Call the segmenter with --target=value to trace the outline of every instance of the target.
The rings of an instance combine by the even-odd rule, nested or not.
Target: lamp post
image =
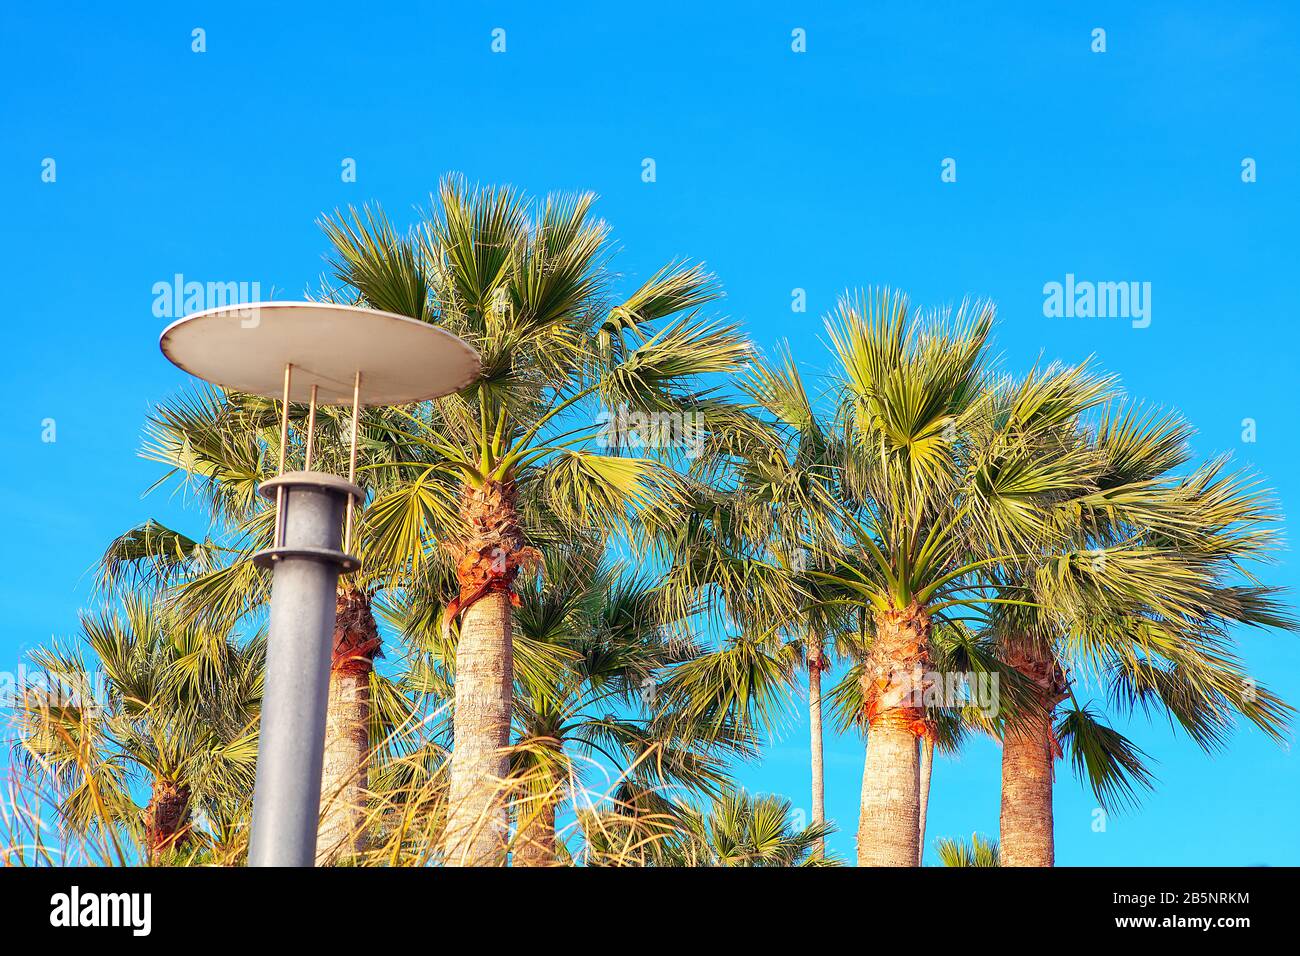
[[[362,405],[407,404],[447,395],[468,386],[479,374],[479,356],[467,344],[439,327],[394,314],[330,303],[273,302],[227,306],[196,313],[171,324],[159,341],[164,355],[177,366],[213,384],[282,401],[277,477],[262,484],[259,493],[273,501],[276,513],[272,546],[253,555],[254,564],[273,573],[270,625],[248,864],[255,866],[312,866],[319,818],[329,672],[339,575],[359,571],[361,562],[351,554],[355,508],[365,499],[356,482],[359,411]],[[352,407],[348,478],[312,470],[316,449],[316,415],[319,405],[348,405]],[[309,404],[302,470],[287,471],[290,403]]]

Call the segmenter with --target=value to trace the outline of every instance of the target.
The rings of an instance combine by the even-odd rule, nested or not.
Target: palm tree
[[[365,417],[363,446],[382,445],[385,454],[360,468],[372,490],[360,527],[364,565],[390,589],[422,575],[424,566],[451,561],[459,589],[446,608],[447,624],[460,623],[455,672],[456,714],[446,855],[456,863],[502,863],[506,830],[500,790],[506,776],[512,696],[514,583],[518,573],[538,560],[539,511],[577,531],[625,532],[666,527],[681,496],[681,480],[662,457],[625,455],[624,439],[645,440],[645,429],[624,435],[618,423],[640,414],[667,415],[679,432],[727,420],[730,406],[700,389],[699,377],[736,370],[748,351],[734,328],[701,316],[697,309],[718,296],[715,281],[699,267],[677,264],[661,269],[623,301],[613,305],[607,227],[590,215],[593,196],[553,197],[536,208],[507,188],[471,192],[453,178],[439,189],[439,210],[410,235],[398,235],[382,212],[368,209],[334,217],[322,223],[335,249],[334,278],[343,285],[326,289],[326,297],[436,322],[468,340],[483,357],[482,376],[463,393],[410,409],[373,410]],[[241,532],[266,531],[265,513],[250,492],[269,464],[270,435],[253,431],[234,436],[200,413],[181,442],[165,436],[161,458],[211,484],[232,484],[216,494]],[[187,582],[190,604],[233,612],[248,609],[265,590],[242,558]],[[333,722],[354,770],[339,776],[357,779],[359,708],[354,719]],[[344,661],[365,667],[355,648],[376,646],[363,613],[357,634],[338,641]],[[264,427],[273,419],[270,403],[225,396],[247,407]],[[210,555],[209,545],[174,536],[179,550]],[[343,437],[341,416],[325,415],[325,425]],[[342,451],[347,443],[322,436],[321,447]],[[226,468],[232,449],[243,467]]]
[[[572,528],[632,531],[632,522],[651,527],[666,524],[681,489],[677,474],[657,457],[628,457],[610,440],[609,414],[694,415],[703,424],[728,414],[727,406],[699,389],[698,377],[735,371],[748,350],[735,328],[700,317],[696,310],[717,296],[715,281],[699,267],[673,265],[660,270],[622,302],[611,306],[608,228],[590,215],[593,196],[553,197],[534,209],[508,188],[471,192],[451,178],[439,190],[440,211],[409,237],[399,237],[380,212],[338,217],[324,224],[336,250],[335,276],[361,304],[440,324],[470,342],[482,356],[483,374],[469,389],[410,415],[408,435],[433,455],[422,462],[424,482],[409,482],[372,504],[371,532],[390,547],[394,557],[418,563],[436,545],[450,548],[460,588],[446,615],[461,622],[456,665],[455,741],[452,758],[446,855],[450,863],[503,863],[506,832],[500,789],[507,772],[512,701],[514,580],[540,556],[525,530],[520,495],[526,489]],[[447,480],[456,487],[455,497],[446,497]]]
[[[769,538],[762,507],[755,507],[734,487],[713,487],[698,481],[690,485],[690,499],[671,535],[663,535],[667,561],[659,587],[672,620],[687,621],[704,646],[675,666],[657,688],[661,718],[677,726],[688,737],[700,736],[754,753],[762,735],[778,727],[800,655],[798,642],[783,642],[781,632],[794,626],[799,595],[792,587],[799,576],[779,550],[762,551]]]
[[[937,841],[936,847],[941,864],[946,867],[996,867],[1004,865],[1001,859],[998,842],[981,836],[973,832],[969,844],[962,840],[945,838]]]
[[[1174,472],[1189,463],[1190,426],[1174,413],[1143,413],[1135,407],[1113,406],[1085,434],[1096,455],[1096,472],[1088,492],[1061,502],[1056,513],[1069,534],[1060,549],[1018,572],[1017,588],[1027,581],[1036,598],[1031,606],[1006,606],[993,618],[1001,655],[1034,688],[1031,702],[1007,721],[1003,736],[1001,839],[1003,862],[1010,866],[1049,866],[1054,864],[1052,789],[1055,762],[1065,747],[1105,808],[1134,799],[1138,787],[1152,784],[1140,751],[1121,734],[1105,724],[1097,708],[1077,700],[1072,670],[1101,675],[1119,711],[1162,711],[1205,749],[1221,744],[1238,713],[1276,739],[1280,740],[1290,708],[1251,679],[1231,650],[1232,623],[1281,627],[1294,626],[1276,603],[1277,592],[1245,577],[1246,562],[1265,556],[1275,544],[1276,507],[1248,476],[1227,474],[1220,459],[1179,476]],[[1071,703],[1057,720],[1059,704]]]
[[[683,666],[666,687],[676,713],[717,728],[756,734],[773,729],[780,717],[777,706],[800,663],[807,672],[813,826],[825,823],[821,686],[836,632],[843,627],[844,612],[826,599],[831,588],[808,573],[823,540],[833,535],[838,503],[830,440],[813,408],[813,403],[788,352],[783,352],[776,366],[756,360],[737,383],[745,402],[728,429],[710,432],[702,455],[691,465],[691,504],[664,545],[671,557],[662,584],[681,614],[698,614],[702,628],[724,634],[720,647]]]
[[[1017,672],[998,658],[999,645],[990,629],[975,630],[962,622],[939,616],[931,633],[931,667],[936,674],[962,675],[962,683],[954,688],[957,698],[940,697],[926,702],[925,713],[931,733],[921,741],[918,804],[918,865],[922,866],[934,755],[956,756],[973,733],[995,737],[1003,721],[1032,704],[1032,690]],[[858,634],[846,633],[840,638],[840,657],[855,662],[832,689],[828,697],[837,728],[842,732],[868,730],[864,689],[871,683],[862,679],[872,655],[873,633],[864,623]]]
[[[1033,552],[1050,532],[1048,505],[1054,497],[1076,491],[1086,479],[1086,456],[1073,447],[1044,449],[1054,422],[1075,417],[1100,400],[1105,385],[1082,368],[1045,370],[1013,386],[992,381],[987,375],[985,350],[993,318],[992,306],[979,306],[921,324],[910,321],[904,297],[883,293],[871,298],[845,298],[828,326],[844,396],[838,418],[845,452],[842,482],[857,513],[848,515],[849,553],[830,552],[839,569],[823,576],[852,590],[871,616],[870,654],[864,669],[863,705],[868,737],[858,838],[859,865],[916,866],[919,858],[920,761],[918,743],[935,733],[926,711],[935,617],[962,607],[975,608],[1018,598],[987,596],[987,570]]]
[[[536,576],[523,591],[517,615],[523,640],[565,651],[564,667],[539,679],[519,679],[515,712],[519,727],[512,771],[521,788],[514,807],[518,828],[511,850],[514,865],[553,866],[564,859],[556,829],[556,813],[568,788],[585,791],[583,780],[600,774],[614,781],[616,803],[632,792],[697,792],[716,795],[727,780],[720,757],[729,748],[714,737],[684,734],[685,726],[658,708],[657,685],[665,673],[692,657],[693,648],[673,639],[673,622],[667,618],[660,591],[617,565],[601,567],[599,551],[548,554],[544,581]]]
[[[743,790],[727,792],[711,804],[706,813],[693,811],[685,819],[682,838],[672,843],[665,860],[666,865],[720,867],[777,867],[839,865],[839,859],[818,851],[834,828],[824,823],[795,829],[791,814],[791,801],[772,795],[751,795]]]
[[[374,677],[374,660],[382,645],[369,594],[353,582],[343,581],[338,589],[328,692],[327,723],[322,771],[322,815],[318,830],[316,865],[328,864],[364,850],[364,819],[368,796],[371,738],[372,684]]]
[[[765,427],[751,429],[716,452],[735,473],[735,500],[743,515],[741,532],[755,540],[755,550],[767,554],[783,594],[754,615],[756,622],[779,623],[794,639],[806,673],[810,746],[812,825],[825,824],[822,679],[830,664],[835,635],[847,629],[847,612],[833,600],[827,583],[808,574],[825,542],[836,537],[839,508],[837,451],[831,431],[820,421],[800,374],[788,351],[781,352],[776,363],[755,362],[740,384],[755,413],[762,416]]]
[[[780,797],[751,795],[742,790],[727,789],[701,808],[655,798],[633,799],[616,810],[582,812],[579,816],[586,837],[584,855],[587,865],[607,867],[774,867],[842,865],[838,858],[818,850],[835,827],[828,824],[798,828],[790,802]]]
[[[27,697],[23,706],[21,748],[28,768],[52,781],[61,795],[57,813],[65,825],[82,834],[96,829],[116,844],[119,828],[136,840],[150,863],[170,859],[185,844],[211,845],[227,842],[248,814],[257,743],[256,721],[260,703],[265,646],[260,636],[239,647],[226,636],[174,618],[157,603],[135,595],[125,598],[121,614],[105,612],[82,617],[82,638],[92,656],[90,665],[80,648],[45,647],[33,653],[33,662],[73,692],[72,702]],[[133,781],[144,778],[150,795],[143,809],[136,804],[131,792]]]
[[[923,866],[929,806],[933,777],[933,766],[936,747],[936,740],[932,737],[926,737],[921,742],[918,773],[918,847],[917,866]]]

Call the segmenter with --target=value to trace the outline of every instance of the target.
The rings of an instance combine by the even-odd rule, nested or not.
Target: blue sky
[[[148,407],[185,383],[158,352],[152,287],[179,274],[198,281],[250,281],[291,299],[316,282],[326,245],[313,220],[339,205],[377,200],[402,221],[448,170],[530,191],[593,189],[624,250],[617,263],[630,286],[673,257],[704,258],[728,289],[724,307],[764,349],[786,337],[810,375],[825,367],[820,318],[846,286],[893,285],[925,305],[986,296],[999,303],[998,348],[1013,371],[1041,356],[1075,362],[1094,352],[1136,398],[1180,409],[1198,426],[1197,453],[1229,452],[1267,477],[1289,515],[1300,498],[1294,377],[1300,354],[1295,295],[1300,16],[1293,4],[756,3],[729,10],[667,1],[615,11],[610,4],[141,4],[126,8],[10,0],[0,12],[0,255],[6,288],[6,370],[0,390],[5,455],[0,502],[9,544],[0,670],[14,670],[25,649],[74,630],[78,610],[91,602],[89,570],[110,537],[151,515],[200,531],[199,515],[164,495],[140,496],[160,472],[135,456]],[[1136,812],[1111,816],[1105,833],[1092,831],[1094,803],[1062,765],[1057,782],[1057,860],[1064,865],[1300,863],[1300,761],[1251,730],[1238,733],[1229,752],[1207,758],[1162,727],[1137,723],[1130,732],[1158,761],[1159,790]],[[936,769],[929,834],[997,833],[999,751],[983,741]],[[1124,318],[1045,318],[1043,285],[1066,278],[1151,283],[1151,325],[1140,329]],[[806,727],[794,720],[758,766],[739,769],[743,784],[807,803]],[[833,845],[850,856],[863,758],[860,740],[843,737],[827,746],[828,811],[842,827]],[[1242,647],[1253,669],[1291,701],[1300,700],[1300,642],[1292,635],[1243,634]],[[1300,565],[1289,551],[1267,577],[1295,589]],[[794,288],[806,289],[808,312],[790,311]],[[806,30],[806,53],[791,51],[793,29]],[[1256,160],[1257,182],[1242,182],[1244,158]],[[192,52],[194,28],[206,30],[206,53]],[[493,29],[505,29],[505,53],[491,52]],[[956,160],[956,182],[941,181],[943,160]],[[1106,30],[1106,52],[1092,52],[1094,28]],[[341,181],[344,159],[356,160],[356,182]],[[42,442],[43,420],[55,419],[57,441]],[[656,182],[642,182],[643,159],[655,160]],[[1255,420],[1255,442],[1241,440],[1245,418]],[[55,182],[41,180],[46,158],[55,160]]]

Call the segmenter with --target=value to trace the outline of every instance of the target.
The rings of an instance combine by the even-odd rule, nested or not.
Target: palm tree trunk
[[[534,791],[516,807],[516,812],[519,823],[513,843],[511,857],[512,865],[519,867],[550,867],[559,865],[556,823],[559,786],[544,768],[537,772]]]
[[[809,655],[808,668],[812,803],[812,825],[819,826],[825,823],[824,792],[824,767],[821,678],[824,658],[818,649]],[[825,839],[818,839],[812,854],[813,858],[822,858],[825,852]]]
[[[339,588],[336,603],[336,621],[330,677],[322,784],[323,813],[318,831],[316,865],[327,865],[363,851],[365,845],[370,751],[369,727],[371,706],[370,683],[374,657],[380,652],[380,638],[367,593],[345,585]]]
[[[1054,866],[1053,801],[1052,797],[1053,767],[1049,739],[1050,725],[1043,712],[1026,715],[1017,729],[1008,729],[1004,736],[1002,770],[1002,791],[1000,825],[1001,863],[1005,866]]]
[[[505,865],[508,836],[506,791],[509,766],[508,754],[513,698],[512,604],[514,580],[521,568],[541,556],[526,544],[519,523],[516,486],[512,480],[485,480],[481,486],[463,486],[460,507],[466,537],[454,545],[459,554],[456,570],[460,593],[448,609],[447,620],[463,615],[456,657],[454,743],[450,772],[448,817],[444,845],[445,861],[451,865]]]
[[[1005,728],[1003,744],[1000,838],[1001,866],[1054,866],[1053,782],[1055,761],[1061,754],[1053,729],[1053,712],[1066,690],[1064,674],[1054,662],[1033,651],[1018,650],[1004,655],[1009,663],[1039,687],[1034,704]]]
[[[863,678],[864,708],[868,731],[858,835],[858,861],[860,866],[917,866],[919,841],[919,769],[918,738],[929,735],[924,696],[929,655],[930,618],[924,609],[914,605],[901,609],[875,612],[876,632]]]
[[[918,853],[917,866],[923,865],[928,807],[931,786],[934,752],[934,740],[930,738],[923,739],[920,757],[919,817],[918,832]]]
[[[511,596],[503,592],[492,592],[464,611],[456,660],[454,730],[445,855],[451,865],[503,865],[507,831],[505,790],[509,767],[508,751],[513,681]]]
[[[191,792],[188,786],[161,778],[155,778],[152,785],[151,798],[145,810],[146,852],[150,862],[155,861],[161,854],[174,848],[185,840],[189,833],[191,816],[190,798]]]
[[[919,785],[917,738],[910,729],[896,722],[880,722],[868,732],[867,757],[865,762],[858,836],[858,862],[860,866],[916,866],[918,857]]]
[[[526,827],[522,827],[516,837],[515,847],[512,857],[512,865],[519,867],[553,867],[559,865],[557,853],[557,843],[555,827],[556,809],[554,802],[548,800],[542,802],[540,807],[530,807],[530,813],[535,813]]]

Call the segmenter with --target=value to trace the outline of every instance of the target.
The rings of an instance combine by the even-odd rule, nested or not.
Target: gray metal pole
[[[344,510],[352,494],[360,500],[361,489],[336,476],[311,472],[290,472],[263,484],[258,491],[273,501],[281,488],[282,529],[279,546],[258,553],[253,560],[260,567],[273,569],[271,611],[249,855],[250,866],[314,866],[319,811],[329,673],[336,608],[336,587],[340,573],[357,569],[358,561],[339,550]]]

